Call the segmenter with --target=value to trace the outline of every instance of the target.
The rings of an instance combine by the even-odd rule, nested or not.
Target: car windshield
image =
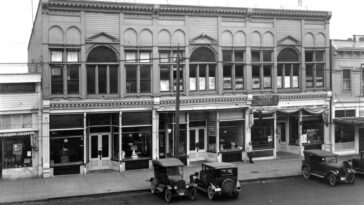
[[[329,156],[331,157],[326,157],[326,162],[329,163],[337,163],[337,159],[336,156]]]
[[[183,171],[182,173],[182,166],[178,166],[174,167],[168,167],[167,170],[167,174],[168,176],[175,175],[182,175]]]
[[[236,170],[234,169],[220,169],[216,170],[217,177],[230,176],[235,176],[236,174]]]

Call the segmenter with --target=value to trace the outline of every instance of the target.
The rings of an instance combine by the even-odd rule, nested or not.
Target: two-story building
[[[364,35],[354,35],[353,38],[342,40],[332,40],[332,56],[333,60],[332,67],[333,84],[332,88],[333,94],[332,112],[333,116],[332,139],[333,151],[339,154],[355,154],[360,151],[364,151],[364,110],[363,106],[364,100],[363,95],[364,81]]]
[[[42,101],[41,94],[41,76],[38,74],[1,74],[0,77],[0,179],[10,179],[36,177],[43,176],[42,163],[41,136],[41,129],[42,125],[41,116]]]
[[[33,62],[29,72],[43,73],[43,150],[43,164],[44,176],[72,173],[85,173],[91,170],[106,169],[125,170],[149,167],[151,159],[168,157],[176,154],[188,164],[192,161],[241,161],[246,145],[251,141],[257,159],[275,158],[279,151],[300,154],[302,150],[312,148],[331,149],[329,122],[330,88],[330,57],[329,26],[330,12],[320,11],[286,10],[141,4],[116,3],[103,1],[41,0],[29,44],[29,62]],[[176,82],[177,71],[180,75],[180,96],[179,137],[175,138]],[[177,54],[183,57],[179,69],[176,63]]]

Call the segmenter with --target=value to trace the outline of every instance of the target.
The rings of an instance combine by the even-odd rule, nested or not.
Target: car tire
[[[309,179],[311,175],[311,173],[309,167],[306,166],[302,168],[302,174],[305,179]]]
[[[352,173],[348,175],[347,179],[349,184],[353,185],[355,182],[355,174]]]
[[[172,199],[173,196],[171,190],[170,191],[167,187],[164,192],[165,201],[168,203],[170,203]]]
[[[239,192],[232,192],[232,196],[234,199],[238,198],[239,194]]]
[[[327,178],[328,180],[329,185],[333,187],[336,185],[336,176],[332,173],[330,173]]]
[[[213,190],[211,185],[209,185],[207,189],[207,195],[210,200],[213,200],[214,198],[214,190]]]
[[[190,188],[189,192],[189,196],[190,200],[196,200],[197,196],[197,192],[196,188],[192,187],[194,188]]]

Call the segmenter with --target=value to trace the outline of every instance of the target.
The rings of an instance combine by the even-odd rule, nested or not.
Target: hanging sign
[[[21,155],[22,153],[22,144],[13,144],[13,155]]]
[[[252,106],[277,106],[279,101],[279,96],[277,95],[266,95],[262,96],[253,96],[252,102]]]

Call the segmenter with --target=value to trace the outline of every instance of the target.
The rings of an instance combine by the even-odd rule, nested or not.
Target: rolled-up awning
[[[340,118],[335,118],[334,121],[336,123],[340,123],[352,125],[356,126],[355,125],[359,126],[364,125],[364,117],[344,117]]]
[[[3,137],[7,137],[22,136],[32,135],[36,134],[32,131],[27,131],[29,132],[14,132],[4,133],[0,133],[0,138]]]

